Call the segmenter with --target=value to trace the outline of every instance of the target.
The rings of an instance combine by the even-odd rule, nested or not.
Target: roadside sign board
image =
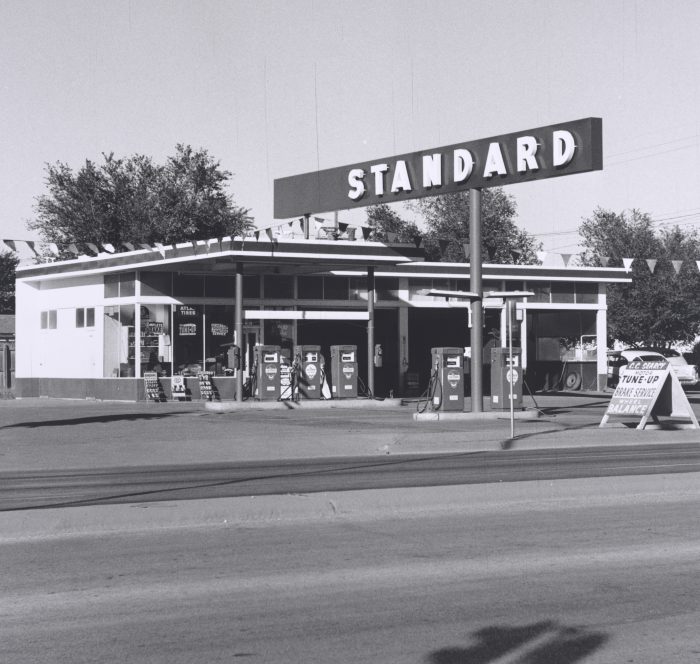
[[[619,382],[613,394],[600,426],[605,426],[611,416],[641,418],[636,429],[644,429],[650,416],[656,424],[660,415],[675,418],[683,418],[690,419],[693,428],[698,428],[698,422],[680,383],[666,360],[634,360],[627,365],[625,372],[621,374]]]
[[[488,188],[603,169],[602,119],[591,117],[538,128],[362,162],[275,179],[274,184],[274,218],[280,219],[374,205],[468,190],[474,188]]]

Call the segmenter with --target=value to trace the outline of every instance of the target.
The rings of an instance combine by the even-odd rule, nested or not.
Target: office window
[[[80,308],[76,309],[76,327],[79,328],[90,327],[94,327],[95,321],[95,309],[91,307],[89,308]]]
[[[48,310],[46,311],[42,311],[40,315],[40,325],[41,329],[57,329],[57,310]]]

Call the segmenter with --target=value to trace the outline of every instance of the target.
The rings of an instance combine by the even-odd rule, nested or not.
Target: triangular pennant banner
[[[565,267],[567,267],[572,255],[573,254],[561,254],[562,259]]]
[[[79,251],[76,245],[72,243],[68,245],[68,250],[75,255],[79,255]]]
[[[259,239],[260,231],[254,231],[253,235],[256,241]]]
[[[135,249],[135,247],[133,243],[125,242],[121,244],[124,247],[129,251],[134,251]]]
[[[3,241],[12,251],[16,252],[16,245],[14,240],[8,239],[4,239]]]
[[[683,261],[681,260],[672,260],[671,262],[675,271],[676,275],[677,274],[679,273],[682,266]]]
[[[27,245],[34,254],[38,256],[39,255],[38,252],[35,247],[35,242],[33,241],[25,241]]]
[[[55,256],[59,256],[59,250],[57,244],[53,243],[49,243],[48,245],[50,250]]]
[[[607,267],[609,263],[610,257],[606,256],[600,256],[599,259],[602,267]]]
[[[544,262],[544,261],[547,256],[547,252],[545,251],[538,251],[536,254],[537,258],[540,262]]]
[[[657,259],[646,259],[646,262],[648,266],[651,273],[654,273],[655,268],[657,263]]]
[[[341,233],[344,233],[347,229],[349,225],[350,224],[344,223],[338,223],[338,228]]]
[[[633,258],[627,258],[623,257],[622,259],[624,267],[626,271],[630,271],[629,270],[634,260]]]
[[[699,271],[700,271],[700,260],[696,260],[696,265]]]
[[[414,236],[413,241],[415,245],[416,248],[419,248],[421,246],[423,238],[420,236]]]
[[[154,245],[163,258],[165,258],[165,249],[163,244],[162,243],[154,242]]]
[[[299,226],[302,233],[304,232],[305,223],[305,219],[303,217],[298,219]]]
[[[152,249],[151,245],[146,243],[139,243],[139,245],[142,249],[146,250],[151,251]]]
[[[115,248],[113,244],[109,243],[102,244],[102,248],[107,252],[111,253],[115,253]]]
[[[99,254],[99,249],[96,244],[92,243],[86,242],[87,247],[96,255]]]
[[[386,233],[387,237],[387,241],[390,243],[393,243],[397,241],[398,234],[394,232],[388,232]]]
[[[363,238],[364,240],[368,240],[372,232],[372,228],[363,226],[362,229]]]
[[[440,248],[440,252],[443,257],[450,243],[450,241],[446,239],[438,239],[438,243]]]
[[[471,260],[470,259],[471,251],[471,247],[470,243],[464,242],[463,245],[464,254],[467,261]]]
[[[265,231],[270,241],[273,239],[273,232],[272,228],[266,228]]]

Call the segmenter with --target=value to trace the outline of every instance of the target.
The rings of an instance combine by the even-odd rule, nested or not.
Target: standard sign
[[[412,153],[278,179],[274,181],[274,218],[284,218],[398,201],[472,189],[499,186],[602,169],[602,121],[599,117],[579,120]]]

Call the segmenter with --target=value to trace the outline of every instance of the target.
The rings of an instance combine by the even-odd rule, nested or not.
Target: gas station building
[[[50,262],[18,268],[16,287],[16,396],[142,400],[148,398],[143,377],[157,373],[166,399],[173,399],[172,386],[186,381],[189,399],[206,398],[199,376],[209,371],[218,396],[224,400],[243,398],[237,392],[253,370],[256,346],[276,345],[290,356],[299,345],[318,345],[327,362],[333,345],[356,346],[361,395],[405,397],[420,395],[429,385],[432,347],[462,347],[470,358],[470,315],[468,301],[427,294],[431,289],[469,291],[470,264],[426,262],[422,250],[414,245],[377,243],[371,241],[269,237],[263,233],[257,238],[221,238]],[[624,268],[561,267],[483,264],[482,273],[483,292],[528,290],[534,294],[516,303],[513,345],[521,348],[527,390],[600,390],[606,385],[606,289],[609,284],[631,282]],[[489,364],[491,347],[506,347],[505,303],[501,298],[484,296],[483,363]],[[240,348],[240,369],[233,367],[232,347]],[[473,357],[464,362],[468,372]]]

